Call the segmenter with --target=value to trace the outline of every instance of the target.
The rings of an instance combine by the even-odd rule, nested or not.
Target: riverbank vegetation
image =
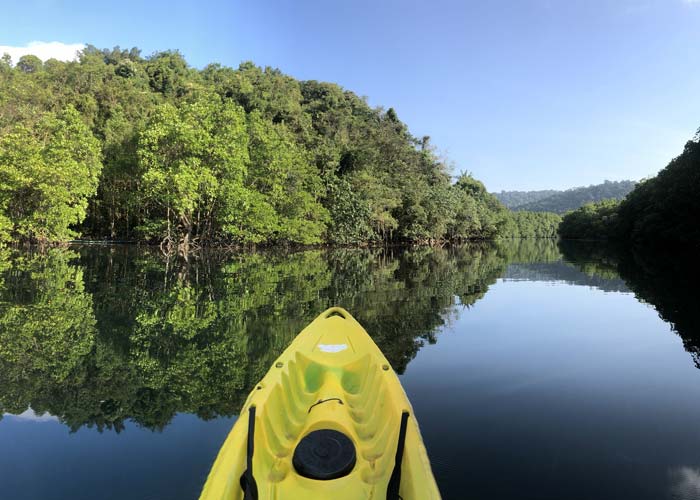
[[[509,222],[505,233],[512,238],[557,238],[557,232],[562,219],[560,215],[549,212],[540,212],[518,211],[509,213]]]
[[[700,227],[698,220],[700,209],[700,136],[696,137],[685,145],[684,151],[654,177],[640,182],[630,194],[620,202],[610,201],[586,205],[564,216],[558,233],[564,238],[583,239],[604,239],[645,244],[689,243],[700,247]]]
[[[565,239],[606,239],[612,236],[616,230],[619,202],[615,200],[606,200],[596,203],[589,203],[584,205],[578,209],[567,214],[563,217],[558,230],[560,236]]]
[[[363,244],[397,242],[428,243],[438,241],[534,236],[535,216],[515,219],[478,181],[466,174],[453,181],[447,162],[438,155],[429,138],[412,135],[393,109],[371,108],[363,98],[335,84],[297,80],[277,70],[243,62],[237,70],[212,63],[201,70],[190,67],[177,51],[165,51],[143,58],[138,50],[100,50],[89,45],[74,62],[44,61],[27,55],[14,62],[3,56],[0,65],[0,239],[44,244],[76,237],[156,243],[168,251],[218,245],[289,244]]]

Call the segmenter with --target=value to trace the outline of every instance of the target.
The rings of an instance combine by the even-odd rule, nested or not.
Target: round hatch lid
[[[293,457],[293,465],[297,472],[304,477],[320,480],[328,480],[340,478],[350,473],[356,464],[356,454],[353,442],[344,434],[338,431],[330,429],[320,429],[307,434],[296,446]]]

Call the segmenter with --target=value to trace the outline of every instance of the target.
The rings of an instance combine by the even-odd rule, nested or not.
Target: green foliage
[[[548,212],[536,212],[519,211],[510,213],[510,219],[507,231],[507,235],[513,238],[558,238],[558,228],[563,218],[557,214]]]
[[[374,233],[370,224],[371,210],[368,203],[357,194],[346,179],[333,176],[331,180],[326,183],[327,195],[326,206],[330,207],[330,223],[326,240],[332,243],[341,244],[359,244],[374,240]]]
[[[619,202],[615,200],[606,200],[601,202],[586,204],[576,210],[565,215],[562,220],[558,230],[560,237],[568,239],[606,239],[614,235],[616,230],[618,221],[617,212],[619,206]]]
[[[149,209],[142,230],[145,235],[152,238],[164,235],[164,243],[183,245],[186,251],[190,245],[210,241],[215,235],[217,219],[228,217],[225,205],[238,197],[242,191],[248,157],[245,119],[242,109],[231,103],[220,103],[218,97],[204,97],[176,108],[168,103],[159,106],[140,134],[137,153],[142,174],[141,185],[143,200]]]
[[[40,71],[43,67],[43,62],[37,56],[31,55],[25,55],[21,56],[17,64],[17,69],[25,73],[34,73]]]
[[[274,211],[274,220],[270,221],[271,239],[305,244],[319,243],[324,232],[328,218],[328,212],[318,201],[322,188],[320,178],[315,167],[310,161],[310,155],[296,143],[293,135],[283,123],[276,124],[266,121],[257,110],[249,115],[248,128],[250,136],[249,144],[251,165],[246,184],[253,190],[261,194]]]
[[[482,183],[467,174],[461,176],[452,188],[453,194],[453,204],[455,215],[449,231],[452,238],[460,239],[491,238],[508,235],[507,228],[509,217],[509,213],[494,196],[488,193]]]
[[[697,138],[687,143],[683,152],[653,178],[644,181],[621,202],[618,213],[619,225],[615,238],[642,243],[649,242],[664,244],[670,241],[693,244],[696,248],[700,247],[700,195],[700,142]]]
[[[260,68],[247,61],[235,69],[212,64],[200,71],[190,67],[178,51],[164,51],[143,59],[138,49],[101,49],[88,45],[73,62],[41,61],[27,55],[13,67],[8,57],[0,61],[0,169],[0,240],[61,241],[81,233],[94,239],[137,240],[160,243],[164,250],[186,252],[193,248],[218,245],[431,243],[512,236],[514,226],[505,208],[474,179],[466,176],[452,183],[447,162],[438,156],[428,137],[413,137],[394,109],[371,108],[364,99],[332,83],[297,80],[273,68]],[[47,157],[61,150],[64,159]]]
[[[42,242],[68,239],[75,234],[68,227],[81,222],[85,218],[89,197],[95,194],[101,169],[99,144],[81,120],[78,112],[71,106],[59,114],[45,113],[29,126],[20,123],[10,128],[0,139],[0,228],[6,228],[13,237]]]
[[[145,64],[145,71],[148,76],[149,84],[152,90],[168,97],[181,97],[186,94],[188,85],[188,66],[182,55],[176,51],[167,51],[154,54]],[[119,69],[119,76],[131,76],[136,73],[136,69],[124,70],[123,62]],[[108,58],[105,62],[110,63]]]
[[[575,188],[564,191],[553,191],[549,190],[528,192],[514,191],[504,191],[495,194],[504,205],[516,211],[551,212],[562,214],[578,208],[587,203],[594,203],[609,199],[616,200],[621,200],[636,186],[634,181],[606,181],[601,184]]]

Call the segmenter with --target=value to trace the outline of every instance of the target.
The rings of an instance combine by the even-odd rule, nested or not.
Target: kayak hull
[[[390,479],[400,470],[398,493],[403,500],[440,498],[427,455],[413,411],[397,376],[379,349],[359,323],[343,308],[331,308],[321,314],[295,338],[249,395],[239,417],[219,452],[201,494],[201,500],[243,499],[246,481],[241,482],[241,477],[253,478],[259,499],[326,498],[356,500],[362,498],[384,499],[391,496]],[[295,449],[304,437],[318,430],[338,431],[348,437],[354,446],[356,458],[350,472],[332,480],[322,480],[305,477],[296,470],[293,461]],[[403,413],[407,413],[400,469],[395,467]]]

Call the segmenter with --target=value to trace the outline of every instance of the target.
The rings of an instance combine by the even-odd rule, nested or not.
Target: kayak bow
[[[245,499],[294,499],[331,498],[335,500],[380,499],[427,500],[440,498],[427,455],[412,408],[398,378],[377,346],[358,322],[345,309],[334,307],[323,312],[295,338],[248,397],[235,424],[217,456],[199,500]]]

